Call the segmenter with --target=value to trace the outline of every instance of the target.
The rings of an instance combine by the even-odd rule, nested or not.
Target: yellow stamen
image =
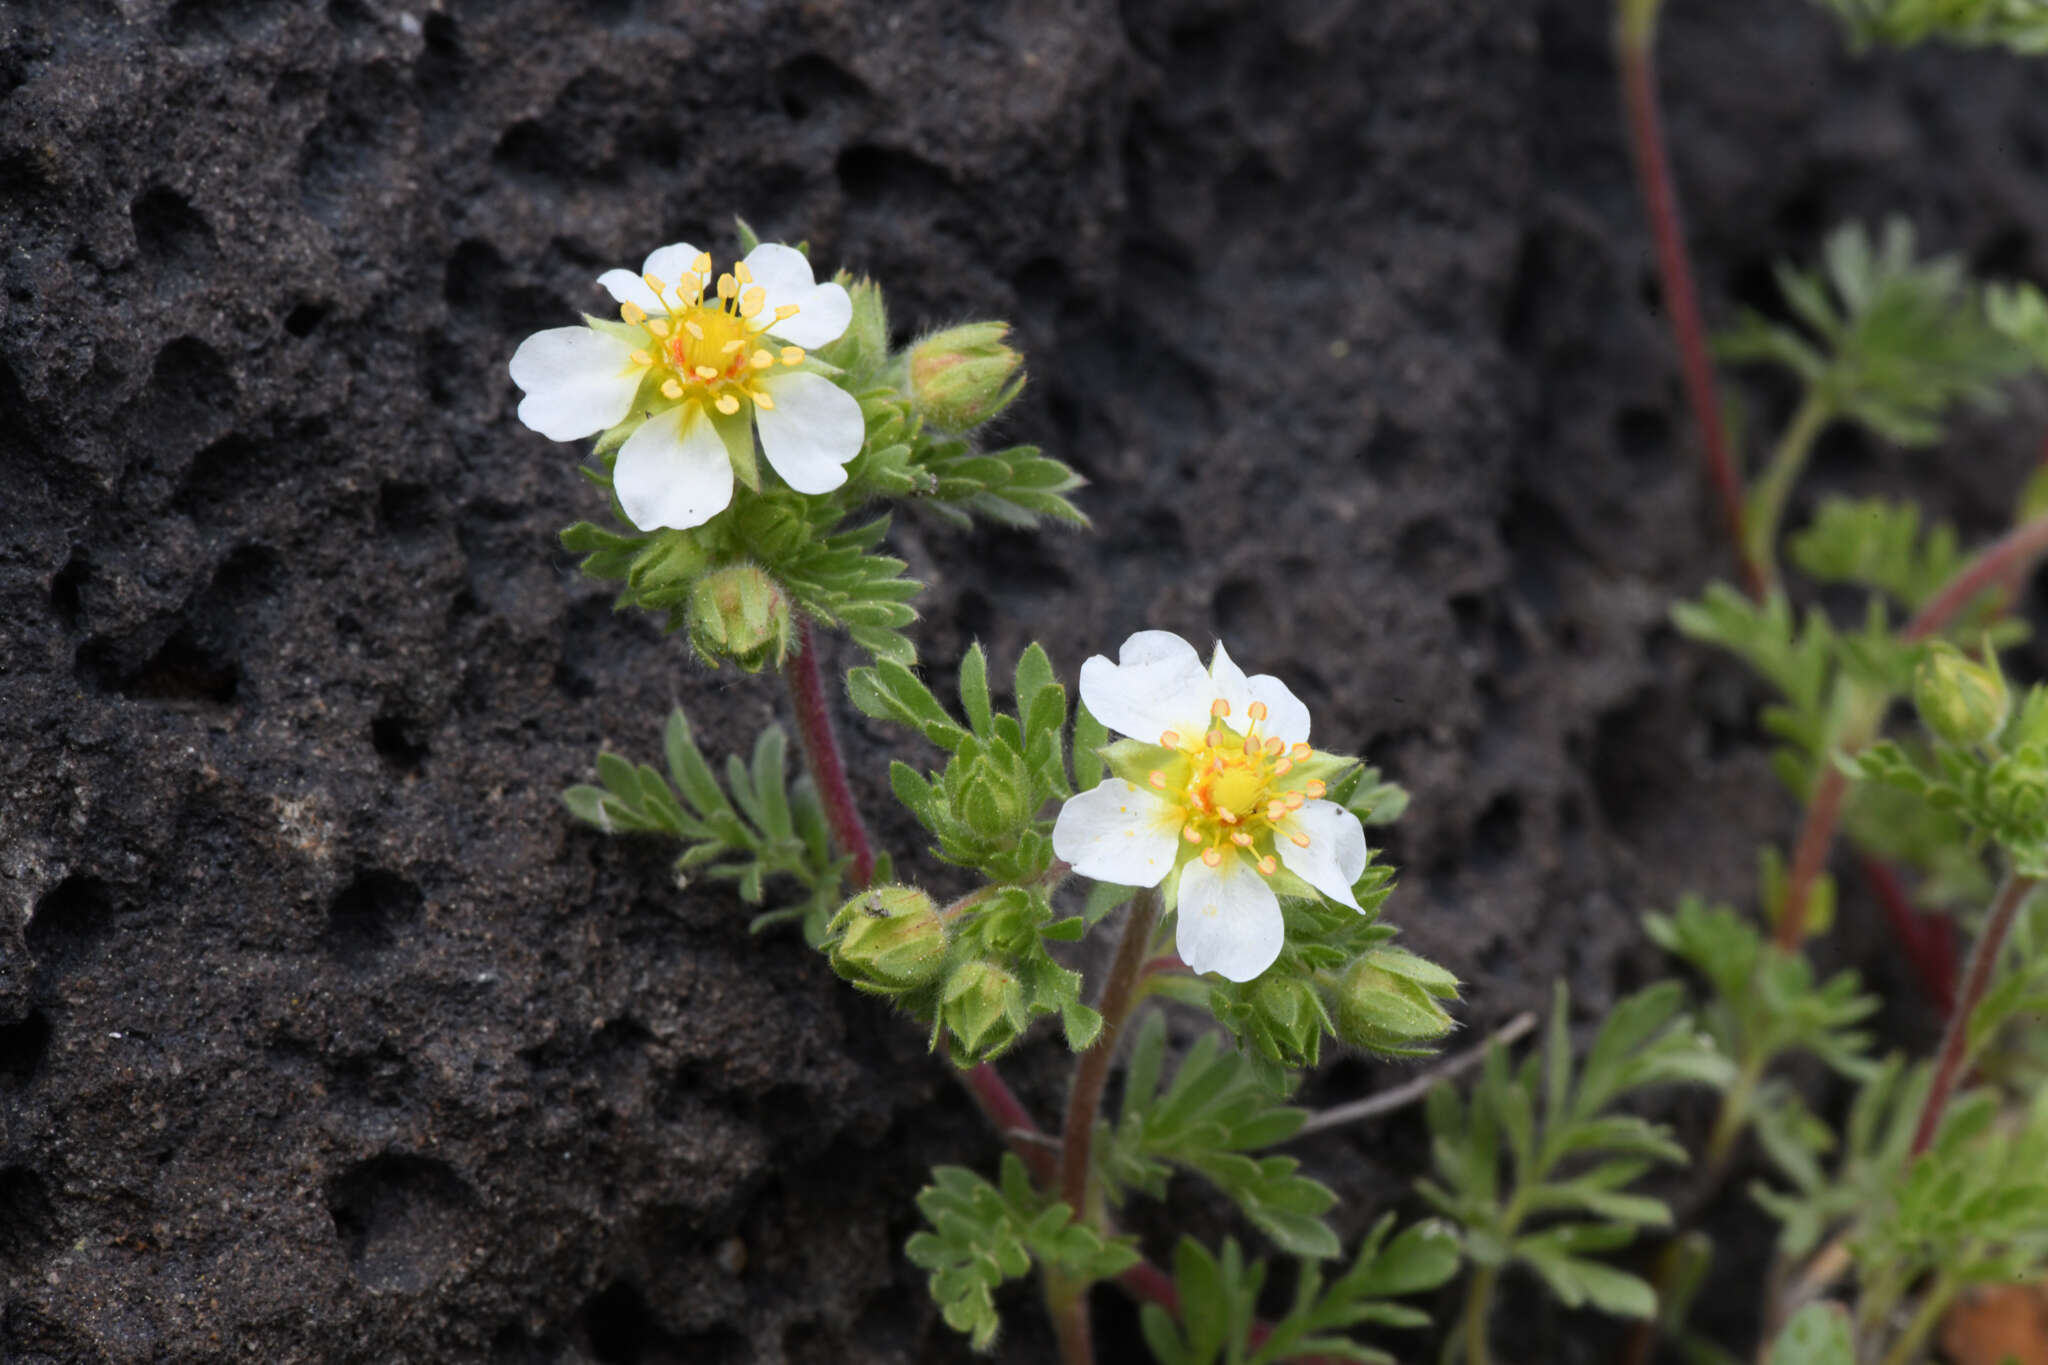
[[[750,359],[750,363],[753,368],[760,369],[771,368],[774,362],[774,357],[764,349],[754,351]]]
[[[683,393],[682,387],[675,379],[671,378],[664,382],[661,388],[663,395],[671,400],[680,399]]]
[[[1210,711],[1211,716],[1219,719],[1228,717],[1231,713],[1231,708],[1227,699],[1217,698],[1212,704]]]
[[[1288,758],[1282,758],[1274,765],[1274,776],[1283,776],[1289,772],[1294,765],[1292,760]]]
[[[750,318],[761,311],[765,303],[765,289],[757,285],[746,290],[740,300],[739,312],[742,317]]]
[[[1247,713],[1250,719],[1254,721],[1263,721],[1267,718],[1269,713],[1267,705],[1261,701],[1254,701],[1248,706]]]
[[[1263,857],[1258,861],[1257,868],[1261,874],[1269,877],[1276,874],[1278,866],[1276,859],[1271,854]]]
[[[1314,754],[1311,746],[1304,741],[1295,743],[1290,750],[1290,756],[1297,761],[1305,761]]]
[[[1209,730],[1204,737],[1204,743],[1212,749],[1221,747],[1225,741],[1224,731],[1218,730]],[[1221,764],[1220,758],[1215,765],[1220,768]]]
[[[1269,737],[1264,743],[1264,753],[1269,757],[1275,756],[1281,753],[1285,746],[1283,741],[1277,737]]]
[[[775,311],[775,317],[777,321],[781,321],[797,314],[799,310],[798,306],[791,304],[784,304],[777,307]]]
[[[1148,774],[1148,784],[1158,790],[1164,790],[1167,784],[1164,772],[1159,770],[1154,770]]]
[[[1161,733],[1159,742],[1162,747],[1171,748],[1178,748],[1180,743],[1180,736],[1176,730],[1166,730]]]
[[[1268,821],[1276,821],[1284,817],[1286,813],[1286,807],[1284,801],[1276,798],[1268,802],[1266,814]]]
[[[653,358],[650,352],[644,349],[639,349],[631,352],[630,359],[635,366],[644,368],[653,365]]]
[[[743,340],[735,339],[725,343],[721,348],[721,354],[731,355],[741,349],[745,344]]]
[[[799,364],[803,361],[805,353],[802,348],[795,346],[785,346],[780,353],[781,362],[787,366],[793,366]]]
[[[1230,836],[1231,842],[1240,847],[1250,847],[1253,842],[1252,836],[1242,831],[1233,831]]]
[[[705,335],[701,326],[692,320],[683,324],[684,330],[690,334],[694,339],[701,341],[705,339]]]
[[[1182,836],[1185,841],[1191,844],[1199,844],[1202,840],[1201,833],[1191,824],[1183,828]]]
[[[1298,791],[1290,791],[1286,794],[1285,801],[1286,808],[1291,811],[1300,809],[1304,802],[1303,794]]]
[[[738,281],[743,284],[751,284],[754,278],[744,260],[735,263],[734,273]]]
[[[1305,785],[1305,791],[1308,798],[1319,799],[1323,797],[1327,790],[1326,784],[1321,779],[1311,779]]]
[[[740,404],[738,399],[729,393],[718,396],[715,405],[720,413],[729,416],[733,415],[739,410]]]
[[[1237,815],[1227,809],[1222,809],[1217,812],[1218,818],[1227,824],[1234,825],[1240,822]]]
[[[771,397],[766,391],[757,388],[747,390],[748,395],[762,410],[773,410],[775,405]]]
[[[717,294],[722,300],[732,298],[738,293],[738,283],[732,274],[728,273],[720,276],[717,282]]]
[[[650,290],[658,296],[664,295],[666,288],[664,282],[650,273],[642,275],[643,282]]]
[[[1290,841],[1298,847],[1305,848],[1309,847],[1311,842],[1310,836],[1305,833],[1297,833],[1290,836]]]
[[[671,333],[671,328],[669,323],[666,319],[652,318],[645,324],[650,332],[658,338],[667,338]]]
[[[1220,850],[1212,847],[1204,851],[1201,855],[1201,860],[1207,867],[1214,868],[1219,866],[1223,858]]]
[[[708,274],[713,268],[714,262],[709,252],[700,252],[692,263],[691,270],[698,275]]]
[[[638,325],[645,321],[648,316],[644,309],[635,303],[629,301],[622,304],[620,309],[622,318],[627,324]]]
[[[706,365],[699,365],[695,367],[694,373],[700,378],[708,381],[718,377],[719,372],[716,368]]]

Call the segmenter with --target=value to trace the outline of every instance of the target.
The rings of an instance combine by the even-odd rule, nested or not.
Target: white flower
[[[822,374],[798,369],[806,347],[819,347],[841,336],[851,319],[851,298],[838,283],[817,284],[804,254],[781,244],[761,244],[712,286],[712,257],[682,242],[652,252],[639,275],[612,269],[598,279],[620,304],[622,322],[543,330],[523,342],[510,362],[511,377],[525,394],[518,413],[525,425],[554,440],[577,440],[619,424],[640,404],[653,413],[618,449],[613,485],[628,518],[642,530],[699,526],[730,504],[736,467],[752,482],[754,430],[769,464],[793,490],[826,493],[846,481],[844,466],[859,453],[866,432],[858,401]]]
[[[1206,670],[1192,646],[1172,633],[1145,630],[1125,641],[1117,662],[1095,655],[1080,670],[1080,698],[1108,729],[1159,747],[1143,784],[1114,774],[1064,804],[1055,823],[1054,851],[1083,876],[1120,885],[1158,886],[1178,868],[1178,952],[1195,972],[1215,971],[1234,981],[1252,980],[1272,965],[1283,944],[1283,916],[1269,880],[1284,865],[1288,872],[1332,900],[1359,909],[1351,891],[1369,858],[1363,828],[1351,811],[1323,798],[1325,783],[1307,771],[1332,771],[1343,764],[1309,747],[1309,711],[1280,680],[1269,675],[1246,676],[1219,642]]]

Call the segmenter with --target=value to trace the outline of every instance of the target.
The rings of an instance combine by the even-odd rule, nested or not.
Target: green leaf
[[[1847,1313],[1839,1304],[1821,1302],[1808,1304],[1794,1316],[1771,1345],[1766,1365],[1856,1365],[1851,1327]]]
[[[2002,46],[2023,56],[2048,54],[2048,9],[2035,0],[1821,0],[1846,26],[1854,43],[1860,47],[1876,43],[1904,47],[1935,40],[1962,47]]]
[[[1590,1306],[1609,1315],[1642,1319],[1654,1318],[1657,1305],[1654,1291],[1644,1280],[1605,1264],[1573,1255],[1556,1233],[1539,1233],[1516,1241],[1514,1254],[1542,1277],[1555,1296],[1567,1307]]]
[[[964,712],[973,731],[978,735],[987,736],[992,726],[992,711],[988,686],[986,660],[978,642],[971,646],[961,662],[959,674],[959,690]]]

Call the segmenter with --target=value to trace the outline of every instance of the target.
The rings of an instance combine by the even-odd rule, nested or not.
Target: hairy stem
[[[1049,1314],[1054,1325],[1060,1365],[1093,1365],[1094,1354],[1087,1287],[1085,1283],[1071,1282],[1064,1276],[1048,1271],[1045,1277],[1045,1295]]]
[[[1785,507],[1819,435],[1833,416],[1831,405],[1810,389],[1803,399],[1781,437],[1770,462],[1754,484],[1748,508],[1746,554],[1748,562],[1760,570],[1768,584],[1776,582],[1776,545]]]
[[[1136,893],[1128,910],[1122,936],[1098,1005],[1103,1021],[1099,1037],[1077,1064],[1062,1131],[1061,1196],[1079,1218],[1088,1218],[1092,1177],[1091,1147],[1094,1127],[1109,1068],[1124,1026],[1138,998],[1138,987],[1161,906],[1157,889],[1144,889]]]
[[[1769,579],[1764,564],[1750,554],[1741,481],[1724,423],[1686,245],[1659,112],[1653,44],[1659,0],[1619,0],[1616,33],[1617,59],[1621,74],[1625,114],[1644,207],[1651,228],[1664,300],[1679,357],[1687,399],[1700,433],[1702,456],[1751,592],[1761,598]]]
[[[1057,1176],[1057,1160],[1052,1149],[1035,1141],[1041,1134],[1034,1120],[992,1064],[983,1062],[960,1073],[961,1079],[990,1123],[1011,1147],[1041,1186],[1050,1188]]]
[[[1987,590],[2019,583],[2048,549],[2048,513],[2025,521],[1981,552],[1923,605],[1902,631],[1900,639],[1911,644],[1938,634]],[[1831,764],[1821,774],[1807,807],[1788,878],[1784,907],[1774,936],[1779,947],[1795,951],[1805,939],[1805,927],[1812,891],[1826,865],[1847,784],[1847,777]],[[1840,746],[1851,754],[1868,739],[1866,735]]]
[[[1916,1157],[1928,1148],[1936,1134],[1946,1104],[1960,1081],[1966,1057],[1970,1019],[1989,987],[2004,942],[2022,906],[2037,885],[2037,879],[2009,872],[1995,897],[1982,930],[1972,950],[1956,1004],[1947,1021],[1930,1088],[1916,1126],[1911,1152]]]
[[[1709,1191],[1716,1188],[1724,1177],[1738,1141],[1749,1125],[1752,1104],[1768,1058],[1759,1051],[1744,1059],[1735,1080],[1725,1094],[1703,1156],[1704,1182]]]
[[[851,878],[855,890],[866,887],[874,876],[875,855],[848,780],[824,689],[809,621],[799,616],[796,631],[796,646],[783,665],[783,674],[790,692],[807,769],[816,785],[828,824],[838,845],[852,859]]]
[[[1491,1266],[1476,1267],[1469,1281],[1463,1309],[1462,1324],[1466,1365],[1490,1365],[1488,1330],[1491,1309],[1498,1276],[1498,1268]]]

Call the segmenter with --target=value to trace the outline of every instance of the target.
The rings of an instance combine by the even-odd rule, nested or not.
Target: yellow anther
[[[1267,718],[1269,713],[1267,705],[1261,701],[1254,701],[1247,707],[1247,714],[1252,721],[1263,721]]]
[[[715,403],[717,410],[722,414],[730,416],[736,413],[740,406],[739,400],[729,393],[719,395]]]
[[[765,390],[756,388],[747,390],[749,396],[757,406],[764,410],[773,410],[775,405],[771,397]]]
[[[1158,790],[1164,790],[1167,784],[1165,774],[1159,770],[1153,770],[1148,775],[1148,784]]]
[[[728,273],[720,276],[717,282],[717,294],[722,299],[731,299],[738,293],[738,283],[732,274]]]
[[[702,327],[694,321],[688,321],[683,324],[683,329],[695,339],[701,341],[705,339]]]
[[[775,317],[777,321],[781,321],[797,314],[799,310],[798,306],[791,304],[778,305],[775,311]]]
[[[1297,761],[1305,761],[1314,753],[1311,747],[1306,741],[1297,742],[1291,747],[1290,756]]]
[[[667,319],[657,318],[651,318],[645,325],[652,334],[659,338],[667,338],[671,333],[671,327]]]
[[[725,343],[720,349],[721,354],[730,355],[740,350],[746,344],[740,339],[734,339]]]
[[[1173,730],[1166,730],[1161,733],[1159,740],[1160,747],[1173,748],[1178,748],[1181,738],[1178,732]]]
[[[663,281],[649,272],[642,276],[643,283],[654,293],[658,296],[663,295],[667,289]]]
[[[1274,766],[1273,772],[1274,776],[1283,776],[1289,772],[1294,765],[1293,760],[1282,757]]]
[[[1191,824],[1183,828],[1182,836],[1185,841],[1191,844],[1199,844],[1202,840],[1202,834]]]
[[[1287,809],[1284,801],[1277,798],[1269,801],[1266,812],[1267,819],[1276,821],[1284,817]]]
[[[744,260],[735,263],[734,273],[739,282],[743,284],[751,284],[754,278]]]
[[[635,366],[644,368],[653,365],[653,358],[650,352],[644,349],[639,349],[632,352],[629,358]]]
[[[1290,836],[1290,841],[1298,847],[1305,848],[1309,847],[1311,842],[1309,834],[1304,833],[1296,833]]]
[[[1212,749],[1221,747],[1225,741],[1225,733],[1219,729],[1214,729],[1207,732],[1204,737],[1204,743]],[[1214,765],[1220,768],[1221,764],[1220,759]]]
[[[739,311],[741,316],[750,318],[761,311],[765,304],[765,288],[755,285],[745,290],[740,299]]]
[[[694,368],[695,376],[707,381],[717,378],[720,372],[714,367],[706,365],[699,365]]]
[[[780,353],[781,363],[787,366],[793,366],[801,363],[805,356],[804,350],[796,346],[785,346]]]
[[[1304,795],[1298,791],[1290,791],[1286,794],[1285,801],[1286,808],[1291,811],[1300,809],[1304,803]]]
[[[1242,831],[1235,831],[1229,836],[1232,843],[1240,847],[1250,847],[1253,842],[1252,836]]]
[[[1327,790],[1326,784],[1320,779],[1311,779],[1305,785],[1305,791],[1308,798],[1319,799],[1323,797]]]
[[[1277,860],[1270,854],[1259,859],[1257,866],[1259,873],[1269,877],[1276,874],[1278,867]]]
[[[1260,745],[1255,737],[1248,736],[1242,743],[1240,751],[1247,756],[1252,756],[1260,753]]]
[[[1222,860],[1221,850],[1213,847],[1205,850],[1201,855],[1201,860],[1207,867],[1214,868],[1219,866]]]
[[[714,262],[709,252],[700,252],[692,263],[691,270],[698,275],[708,274],[713,268]]]
[[[672,377],[662,384],[661,391],[664,396],[672,400],[679,399],[683,396],[683,389],[679,382]]]
[[[645,310],[635,303],[629,301],[622,304],[620,310],[622,319],[628,324],[637,325],[645,321],[648,315]]]
[[[1228,825],[1235,825],[1240,822],[1238,816],[1233,812],[1227,809],[1222,809],[1217,812],[1218,818]]]
[[[757,349],[749,358],[750,365],[756,369],[763,369],[772,367],[774,360],[773,355],[764,349]]]
[[[1264,744],[1264,753],[1269,757],[1276,756],[1281,753],[1285,746],[1283,741],[1277,737],[1269,737]]]
[[[1219,719],[1228,717],[1231,713],[1231,708],[1227,699],[1218,697],[1212,704],[1210,711],[1211,716]]]

